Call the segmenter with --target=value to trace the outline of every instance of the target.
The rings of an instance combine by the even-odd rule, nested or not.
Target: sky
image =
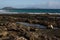
[[[44,8],[51,9],[49,8],[54,9],[60,9],[60,0],[0,0],[0,8],[6,7],[10,7],[19,8]]]

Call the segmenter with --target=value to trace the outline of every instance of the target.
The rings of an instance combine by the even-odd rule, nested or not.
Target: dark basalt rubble
[[[11,14],[13,15],[9,14],[1,14],[0,17],[0,21],[4,21],[13,22],[26,22],[32,24],[38,24],[46,26],[50,25],[54,25],[52,26],[56,27],[60,28],[60,15],[55,15],[43,14]]]
[[[32,27],[27,27],[21,24],[18,24],[9,22],[8,25],[6,22],[4,26],[0,26],[0,40],[60,40],[60,29],[57,30],[53,29],[39,29]]]
[[[23,16],[22,15],[19,15],[17,16],[17,15],[13,15],[13,16],[9,15],[6,16],[6,15],[2,15],[0,16],[0,40],[60,40],[60,28],[59,29],[48,29],[48,28],[45,29],[39,29],[39,28],[36,28],[31,26],[27,27],[27,26],[19,23],[16,23],[16,22],[26,22],[31,24],[41,24],[41,25],[45,25],[47,28],[49,24],[51,24],[57,27],[60,27],[59,25],[60,25],[60,23],[58,21],[60,21],[59,19],[60,19],[60,18],[56,18],[56,21],[55,18],[52,18],[51,19],[47,17],[47,15],[43,15],[41,16],[41,15],[23,15]],[[46,17],[46,19],[44,19]],[[59,20],[57,21],[57,20]],[[51,15],[50,15],[51,16]],[[56,17],[56,16],[55,16]],[[40,17],[41,17],[41,18]]]

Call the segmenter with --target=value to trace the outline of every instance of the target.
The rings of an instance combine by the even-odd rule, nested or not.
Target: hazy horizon
[[[50,9],[60,9],[60,0],[0,0],[0,8],[6,7],[10,7],[19,8],[37,8]]]

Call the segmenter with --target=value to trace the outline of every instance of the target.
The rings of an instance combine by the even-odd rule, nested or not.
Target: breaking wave
[[[0,14],[45,14],[47,13],[39,13],[27,12],[15,12],[17,11],[12,12],[9,10],[0,10]],[[55,15],[56,14],[60,15],[60,13],[49,13],[47,14],[52,14]]]
[[[19,12],[11,12],[8,10],[0,10],[0,14],[17,14]]]

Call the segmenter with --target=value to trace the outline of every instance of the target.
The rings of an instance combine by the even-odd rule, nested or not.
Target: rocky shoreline
[[[60,21],[59,23],[60,19],[59,21],[60,18],[57,17],[60,17],[60,15],[50,15],[46,14],[40,15],[42,14],[39,15],[35,14],[37,15],[29,14],[31,15],[27,14],[22,14],[8,15],[2,15],[1,13],[0,18],[0,40],[60,40],[60,30],[59,26],[60,28],[59,24],[60,26]],[[42,29],[33,27],[31,26],[27,27],[26,25],[23,25],[19,23],[15,23],[17,22],[24,22],[32,24],[40,24],[46,26],[46,29]],[[55,27],[58,27],[59,29],[52,29],[49,27],[47,26],[51,24]],[[57,23],[58,23],[58,24],[57,25]]]
[[[32,24],[36,24],[43,25],[47,27],[50,25],[53,25],[55,27],[60,28],[60,15],[55,15],[43,14],[0,14],[0,20],[1,22],[4,21],[8,22],[6,21],[11,22],[24,22]]]
[[[0,40],[60,40],[60,29],[56,30],[57,29],[39,29],[32,27],[27,27],[24,25],[14,23],[10,22],[5,22],[5,24],[2,24],[1,22],[0,27]]]

